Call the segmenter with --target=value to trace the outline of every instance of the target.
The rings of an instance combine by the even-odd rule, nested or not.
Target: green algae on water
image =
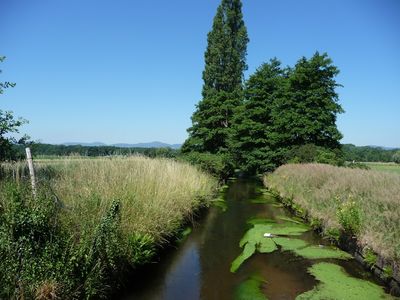
[[[305,224],[301,218],[295,217],[280,216],[276,217],[280,220],[294,223],[299,224],[301,224],[305,226],[309,226]]]
[[[351,277],[339,266],[331,263],[326,263],[322,262],[314,265],[309,268],[309,273],[313,275],[320,283],[311,290],[300,295],[295,299],[298,300],[308,299],[309,300],[330,299],[334,300],[339,299],[353,300],[364,299],[395,299],[384,292],[383,288],[371,282]]]
[[[267,300],[267,297],[261,292],[260,288],[265,281],[260,277],[257,276],[253,276],[243,282],[236,288],[235,295],[234,299],[239,300]]]
[[[250,200],[251,203],[256,204],[271,204],[276,203],[276,199],[274,197],[270,196],[263,195],[256,198]]]
[[[353,257],[348,253],[336,248],[327,246],[318,246],[312,245],[307,247],[303,248],[292,249],[296,254],[303,257],[307,259],[326,259],[330,258],[335,259],[344,259],[342,260],[350,259]]]
[[[267,224],[276,223],[276,221],[271,219],[265,218],[251,217],[253,218],[250,218],[247,222],[247,223],[252,225],[259,224]]]
[[[218,207],[220,209],[224,212],[227,210],[227,204],[225,200],[221,197],[211,201],[211,203],[214,207]]]
[[[278,235],[289,236],[294,236],[299,235],[309,230],[310,229],[302,224],[289,223],[289,222],[280,224],[268,222],[259,224],[260,220],[259,218],[252,228],[248,230],[240,241],[239,246],[244,248],[243,252],[232,262],[230,270],[232,273],[236,272],[240,265],[257,251],[261,253],[271,253],[278,249],[278,245],[283,244],[287,249],[291,249],[297,246],[306,246],[301,240],[293,239],[293,244],[290,248],[290,242],[287,240],[279,239]]]
[[[256,250],[256,244],[252,243],[246,243],[246,244],[241,254],[232,262],[230,270],[232,273],[236,272],[237,270],[243,262],[251,256],[253,255]]]
[[[275,243],[281,247],[283,251],[293,251],[293,250],[306,247],[308,245],[304,240],[291,238],[285,237],[274,237],[273,239]]]

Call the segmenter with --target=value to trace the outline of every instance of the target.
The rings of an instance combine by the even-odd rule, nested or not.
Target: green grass
[[[398,264],[400,260],[400,179],[399,174],[379,171],[343,168],[320,164],[291,164],[282,166],[269,175],[265,176],[264,181],[265,185],[277,192],[284,198],[289,205],[300,207],[308,218],[319,222],[326,233],[343,231],[355,236],[361,246],[368,246],[376,253]]]
[[[365,164],[371,168],[372,170],[388,172],[399,174],[400,174],[400,164],[392,163],[374,162],[366,162]]]
[[[43,294],[47,291],[68,297],[73,297],[72,292],[83,298],[105,295],[112,284],[113,277],[117,277],[121,270],[148,262],[157,247],[167,242],[181,230],[183,223],[192,218],[194,211],[200,207],[208,204],[217,191],[218,184],[215,179],[189,164],[166,159],[152,159],[140,156],[86,159],[79,157],[55,159],[41,159],[34,162],[38,180],[39,192],[47,202],[33,199],[29,190],[29,185],[25,163],[9,164],[0,165],[0,207],[0,234],[0,254],[5,265],[0,266],[24,279],[20,284],[25,288],[21,290],[11,288],[7,294],[0,294],[0,298],[18,298],[22,293],[31,297],[38,293]],[[30,262],[31,270],[19,262],[12,249],[19,249],[22,243],[27,250],[26,255]],[[0,291],[5,290],[6,281],[13,285],[14,275],[7,277],[3,270],[0,273]],[[49,253],[46,247],[52,246],[54,238],[60,240],[58,248]],[[54,218],[41,212],[47,212],[45,205],[53,208]],[[21,232],[22,241],[9,233],[14,231]],[[47,226],[44,220],[50,219],[53,226]],[[56,269],[58,265],[64,265],[63,271]],[[18,211],[23,212],[24,219],[20,219]],[[25,224],[35,224],[40,220],[40,224],[35,227]],[[31,228],[38,228],[38,233],[32,233]],[[50,240],[44,239],[39,236],[48,236]],[[3,178],[8,174],[8,180]]]

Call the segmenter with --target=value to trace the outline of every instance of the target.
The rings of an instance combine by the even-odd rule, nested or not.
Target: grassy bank
[[[362,247],[367,246],[382,257],[399,263],[400,259],[400,175],[370,170],[351,169],[319,164],[293,164],[281,166],[273,173],[264,177],[264,182],[266,186],[276,191],[301,213],[309,218],[311,222],[322,227],[325,233],[331,236],[338,236],[342,230],[350,235],[354,235]]]
[[[24,164],[1,165],[3,177],[0,183],[0,298],[25,297],[40,297],[53,294],[63,298],[105,296],[124,270],[148,262],[154,254],[157,247],[163,244],[178,231],[183,222],[191,217],[195,209],[206,204],[216,190],[217,184],[214,179],[190,165],[165,159],[151,159],[137,156],[128,158],[66,159],[36,161],[35,167],[38,175],[39,187],[38,196],[34,200],[26,180],[26,169]]]

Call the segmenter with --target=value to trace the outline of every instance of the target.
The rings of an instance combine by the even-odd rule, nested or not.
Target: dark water
[[[252,217],[258,217],[274,219],[278,216],[288,215],[287,210],[268,204],[254,204],[248,201],[257,197],[261,183],[251,180],[240,179],[230,183],[225,195],[228,208],[225,212],[215,207],[211,208],[204,217],[195,224],[192,232],[186,240],[175,249],[170,249],[161,257],[159,262],[147,268],[129,282],[127,291],[121,299],[171,299],[175,300],[184,299],[234,299],[235,288],[246,279],[253,275],[259,275],[266,279],[267,284],[261,288],[263,292],[269,299],[293,299],[298,295],[313,288],[316,282],[312,276],[307,273],[307,268],[312,265],[310,261],[296,256],[290,252],[284,252],[276,251],[270,254],[255,254],[243,264],[235,274],[230,272],[230,266],[233,260],[243,251],[239,246],[239,241],[249,227],[247,220]],[[341,265],[353,276],[371,280],[370,275],[364,271],[354,260],[340,262],[332,260]],[[327,244],[319,236],[312,232],[307,232],[301,237],[311,243],[316,244]]]

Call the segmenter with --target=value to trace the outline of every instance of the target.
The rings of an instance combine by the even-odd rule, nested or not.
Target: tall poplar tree
[[[242,5],[240,0],[222,0],[213,21],[212,29],[208,34],[208,45],[205,54],[205,68],[203,72],[203,80],[202,99],[197,106],[192,118],[192,126],[188,130],[189,136],[182,147],[182,152],[206,152],[214,154],[219,153],[225,153],[227,150],[227,142],[230,132],[234,110],[240,105],[242,99],[243,81],[243,72],[247,69],[246,60],[248,37],[242,14]]]

